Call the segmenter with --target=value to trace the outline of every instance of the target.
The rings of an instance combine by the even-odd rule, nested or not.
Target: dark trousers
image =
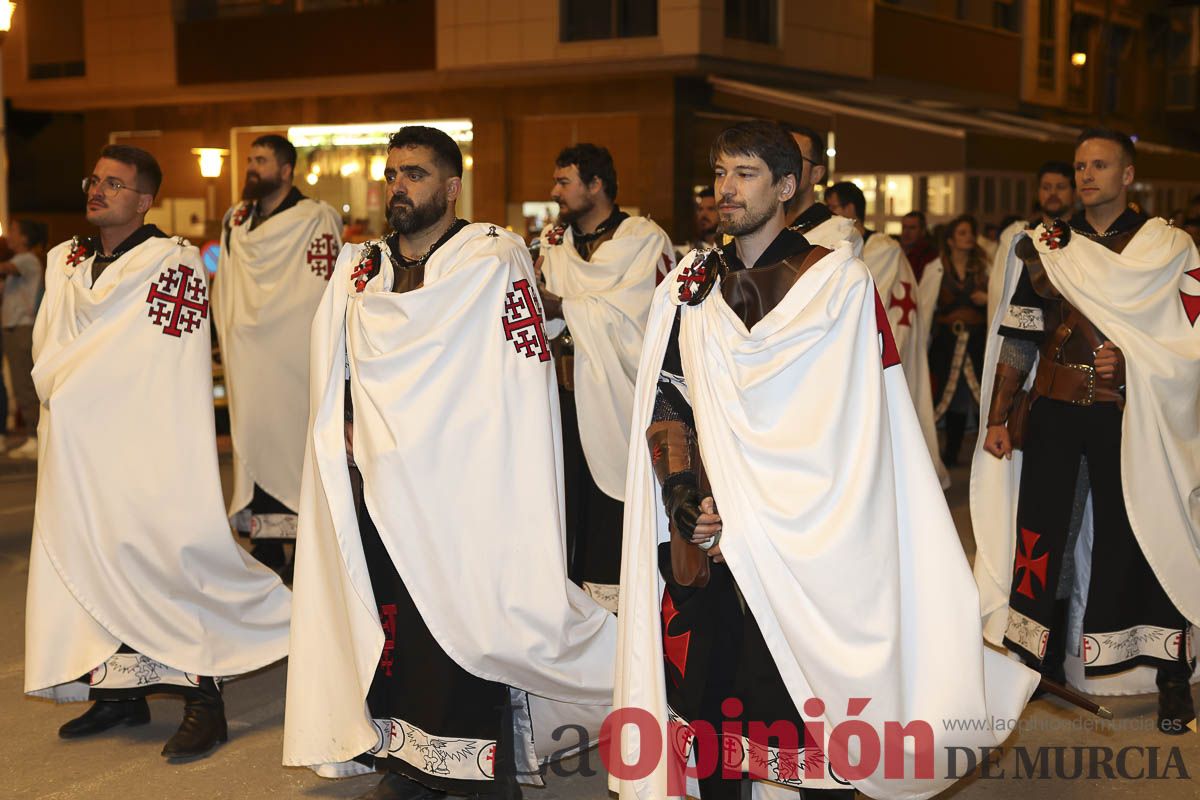
[[[608,496],[597,486],[591,475],[581,443],[574,392],[559,388],[562,426],[568,577],[579,586],[586,582],[615,586],[620,580],[624,504]]]
[[[1141,664],[1181,668],[1180,660],[1169,658],[1166,649],[1139,646],[1137,638],[1152,628],[1172,629],[1184,637],[1189,624],[1168,597],[1151,569],[1132,530],[1125,507],[1120,466],[1122,411],[1113,403],[1080,406],[1040,397],[1031,408],[1019,491],[1017,544],[1010,608],[1051,631],[1055,626],[1054,604],[1064,556],[1080,459],[1086,459],[1092,488],[1094,531],[1088,599],[1084,618],[1082,652],[1087,675],[1111,674]],[[1044,653],[1006,639],[1010,646],[1031,663],[1040,663]],[[1180,647],[1181,659],[1186,659],[1186,647]],[[1107,647],[1107,656],[1097,656]],[[1115,662],[1114,653],[1124,654]]]

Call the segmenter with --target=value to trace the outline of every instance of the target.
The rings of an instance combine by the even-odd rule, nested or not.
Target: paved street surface
[[[377,779],[370,776],[338,781],[320,779],[307,769],[280,767],[286,667],[280,664],[227,684],[225,693],[231,740],[204,760],[172,766],[159,756],[159,749],[180,722],[182,702],[170,698],[151,699],[152,722],[147,726],[116,730],[91,739],[64,743],[55,736],[58,726],[85,710],[86,704],[56,705],[22,696],[24,602],[34,498],[34,477],[30,468],[0,459],[0,721],[0,796],[7,798],[110,798],[351,798],[367,790]],[[1200,799],[1200,736],[1165,737],[1153,731],[1155,696],[1105,700],[1115,713],[1120,728],[1084,730],[1098,723],[1053,700],[1038,700],[1024,713],[1021,730],[1005,744],[1024,747],[1033,758],[1038,747],[1064,747],[1062,768],[1068,776],[1075,771],[1076,748],[1096,747],[1092,757],[1115,756],[1123,747],[1142,748],[1125,752],[1125,773],[1134,775],[1152,770],[1149,748],[1157,747],[1155,770],[1168,773],[1164,780],[1107,779],[1102,765],[1091,778],[1085,750],[1082,779],[1056,780],[1055,753],[1049,752],[1048,779],[1016,779],[1017,754],[1009,750],[987,778],[975,774],[940,796],[957,800],[1082,798]],[[606,799],[605,775],[601,769],[594,777],[548,775],[546,788],[526,790],[527,800]],[[967,471],[958,469],[950,499],[968,554],[973,553],[965,496]]]

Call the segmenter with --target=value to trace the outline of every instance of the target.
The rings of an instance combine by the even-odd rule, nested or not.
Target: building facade
[[[619,172],[618,203],[656,218],[678,241],[690,236],[692,190],[711,181],[707,146],[717,131],[736,119],[766,115],[825,133],[834,179],[856,179],[868,194],[870,226],[895,230],[900,215],[919,207],[935,222],[969,211],[992,223],[1011,213],[1028,213],[1035,198],[1032,173],[1044,159],[1070,160],[1074,136],[1082,126],[1104,123],[1139,136],[1137,200],[1151,213],[1169,214],[1200,191],[1198,4],[1115,0],[926,0],[819,2],[815,0],[28,0],[20,3],[4,53],[4,89],[11,106],[8,129],[13,213],[44,217],[61,239],[84,225],[76,186],[102,144],[119,141],[141,145],[158,155],[167,176],[153,217],[164,229],[198,239],[212,239],[225,209],[238,197],[247,144],[263,132],[284,132],[299,144],[301,189],[340,208],[355,235],[380,234],[383,222],[382,157],[387,132],[404,121],[443,125],[468,155],[467,191],[460,214],[529,233],[546,219],[554,156],[577,141],[594,141],[611,149]],[[193,151],[202,147],[229,151],[219,178],[204,178]]]

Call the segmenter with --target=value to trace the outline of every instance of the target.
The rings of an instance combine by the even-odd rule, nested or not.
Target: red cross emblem
[[[565,226],[554,226],[546,235],[547,245],[557,245],[561,243],[565,235],[566,230]]]
[[[208,314],[207,288],[203,277],[194,274],[192,268],[182,264],[175,268],[170,268],[159,276],[158,281],[151,284],[146,301],[150,306],[148,314],[154,324],[163,328],[162,334],[177,337],[195,331]]]
[[[392,668],[394,664],[394,655],[396,632],[397,605],[393,604],[380,605],[380,618],[381,626],[385,635],[385,642],[381,654],[378,667],[387,676],[392,676]]]
[[[236,209],[231,219],[231,225],[236,227],[242,225],[249,218],[251,211],[251,204],[243,202]]]
[[[690,264],[683,268],[676,280],[680,284],[679,299],[684,302],[690,302],[694,295],[693,287],[700,285],[706,278],[705,260],[697,252]]]
[[[917,306],[913,298],[914,294],[912,282],[902,281],[898,284],[905,291],[901,297],[897,297],[894,292],[889,303],[889,310],[892,308],[901,308],[901,316],[897,324],[900,326],[911,326],[910,316]]]
[[[1039,236],[1039,240],[1046,244],[1047,248],[1051,250],[1056,250],[1066,246],[1070,238],[1070,228],[1061,220],[1054,220]]]
[[[1190,324],[1194,327],[1198,318],[1200,318],[1200,295],[1189,294],[1180,289],[1180,298],[1187,316]],[[1200,282],[1200,267],[1183,273],[1197,282]]]
[[[512,283],[512,290],[507,293],[501,319],[506,340],[512,342],[517,352],[528,358],[536,357],[541,362],[549,361],[551,357],[542,323],[542,317],[537,301],[527,279],[521,279]]]
[[[332,234],[326,233],[318,236],[309,245],[306,254],[306,260],[312,272],[328,281],[333,273],[336,257],[335,249],[337,244],[335,238]]]
[[[477,764],[482,774],[488,778],[494,778],[494,765],[496,745],[493,743],[487,745],[481,750],[477,759]]]
[[[361,293],[365,288],[372,273],[377,270],[380,251],[376,246],[368,246],[363,251],[358,263],[350,276],[357,293]]]
[[[87,242],[81,240],[76,237],[73,241],[71,249],[67,257],[66,262],[67,266],[76,266],[91,256],[91,252]]]
[[[1032,586],[1031,575],[1036,575],[1041,583],[1041,588],[1045,589],[1048,560],[1048,554],[1044,554],[1036,558],[1032,558],[1033,548],[1041,536],[1037,533],[1021,527],[1020,534],[1020,540],[1015,560],[1014,577],[1021,575],[1017,591],[1031,599],[1035,598]],[[1020,575],[1023,569],[1025,574]]]
[[[681,680],[686,672],[686,663],[690,641],[691,631],[687,630],[680,634],[670,634],[670,625],[679,613],[669,592],[664,591],[662,600],[663,642],[664,657],[666,661],[677,669]]]

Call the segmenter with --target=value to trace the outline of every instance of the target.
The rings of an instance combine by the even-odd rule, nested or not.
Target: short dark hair
[[[459,146],[449,135],[440,129],[428,126],[412,125],[401,128],[389,138],[387,150],[416,147],[428,147],[433,153],[435,162],[441,168],[450,172],[453,176],[461,178],[463,173],[463,158]]]
[[[772,183],[778,183],[786,174],[792,174],[799,182],[803,163],[802,154],[793,136],[779,123],[766,120],[751,120],[738,123],[722,131],[714,141],[710,149],[710,166],[715,168],[717,158],[722,154],[747,156],[760,158],[766,163],[772,174]]]
[[[698,200],[708,198],[715,198],[715,192],[713,186],[706,186],[695,192],[695,199]]]
[[[902,216],[902,220],[910,217],[918,219],[922,230],[927,230],[928,225],[926,217],[923,211],[919,210],[912,210]]]
[[[27,246],[31,249],[40,245],[46,245],[48,238],[48,227],[43,223],[28,219],[17,219],[14,224],[20,230],[26,241]]]
[[[1016,214],[1011,214],[1004,217],[1001,221],[999,226],[1001,231],[1005,230],[1011,225],[1019,221],[1025,221],[1023,216]]]
[[[835,194],[841,204],[848,204],[854,207],[856,219],[863,222],[865,218],[866,199],[863,191],[855,183],[848,181],[842,181],[829,186],[825,191],[826,195]]]
[[[816,165],[827,167],[827,155],[824,140],[821,134],[814,129],[807,126],[794,126],[790,129],[794,135],[799,135],[809,140],[812,151],[811,161],[816,162]]]
[[[1063,161],[1051,160],[1042,164],[1037,173],[1037,180],[1040,182],[1043,177],[1048,174],[1060,175],[1068,178],[1073,190],[1076,186],[1075,181],[1074,170],[1071,165]]]
[[[1135,146],[1131,137],[1120,131],[1111,128],[1099,127],[1084,129],[1077,139],[1076,148],[1086,141],[1094,139],[1106,140],[1118,144],[1122,151],[1124,157],[1129,164],[1134,164],[1136,153]]]
[[[128,145],[108,145],[101,150],[100,157],[120,162],[134,167],[140,192],[152,195],[156,195],[161,186],[163,176],[161,168],[154,156],[147,151],[140,148]]]
[[[285,164],[290,165],[295,170],[297,159],[297,152],[295,146],[285,137],[275,134],[267,134],[256,138],[251,144],[252,148],[258,146],[270,149],[281,166]]]
[[[565,168],[572,165],[576,166],[581,181],[586,185],[598,177],[609,201],[615,202],[618,189],[617,173],[610,153],[607,148],[589,143],[579,143],[563,149],[558,155],[555,161],[556,168]]]

